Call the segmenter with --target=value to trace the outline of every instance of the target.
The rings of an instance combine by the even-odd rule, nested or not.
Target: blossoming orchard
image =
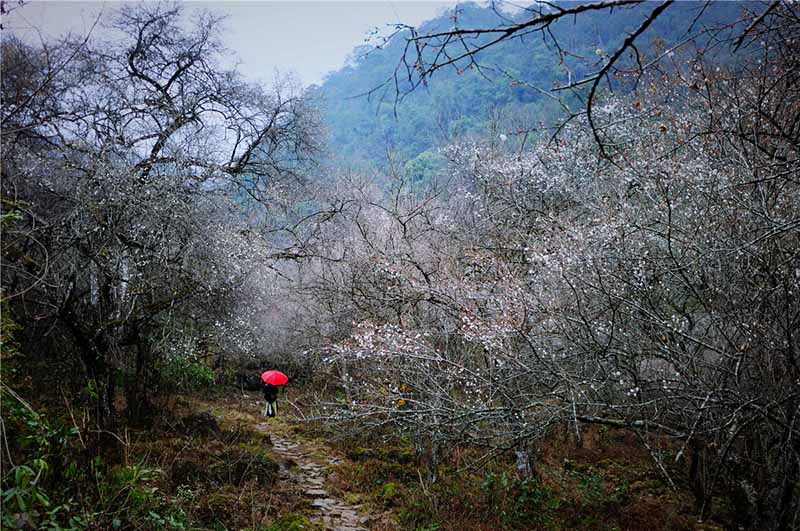
[[[668,493],[687,491],[695,524],[726,511],[754,529],[792,529],[800,525],[800,14],[792,1],[746,4],[733,22],[706,24],[690,18],[680,39],[642,41],[678,7],[671,2],[610,1],[537,3],[510,15],[496,6],[465,6],[424,31],[403,24],[322,83],[325,87],[369,66],[384,81],[376,113],[420,112],[414,91],[432,91],[425,114],[442,107],[437,144],[422,147],[424,134],[395,147],[401,126],[384,121],[379,135],[346,120],[327,131],[324,120],[350,101],[281,76],[268,89],[228,67],[220,17],[206,13],[188,20],[179,6],[126,4],[107,26],[119,39],[88,35],[35,45],[11,35],[2,42],[2,293],[3,345],[26,362],[2,372],[3,407],[17,414],[5,427],[43,426],[36,447],[50,460],[78,433],[81,456],[111,446],[128,472],[91,470],[98,501],[151,499],[141,494],[109,495],[99,485],[102,476],[172,491],[165,505],[185,498],[184,516],[199,528],[280,529],[291,507],[326,525],[361,507],[378,507],[380,530],[399,503],[395,488],[405,478],[422,489],[415,503],[440,520],[413,520],[413,509],[395,510],[398,529],[449,529],[433,486],[446,474],[478,471],[487,462],[510,467],[516,484],[487,473],[480,487],[498,527],[544,529],[546,520],[520,523],[501,511],[532,503],[548,519],[560,506],[551,489],[579,477],[568,458],[544,481],[545,452],[567,440],[581,450],[588,434],[611,429],[643,454]],[[337,467],[358,442],[321,464],[301,461],[317,454],[292,445],[321,444],[314,434],[288,442],[312,422],[330,438],[393,437],[412,446],[416,474],[380,477]],[[56,476],[42,456],[3,479],[4,503],[15,504],[3,527],[65,522],[32,491]],[[584,42],[558,25],[592,16],[615,17],[634,8],[637,15],[612,42]],[[141,425],[163,429],[168,443],[150,448],[171,476],[161,484],[132,465],[138,442],[127,430]],[[514,39],[542,44],[528,60],[555,75],[552,88],[524,79],[525,65],[505,68],[492,53]],[[106,508],[84,513],[87,528],[148,528],[155,512]],[[384,138],[382,161],[349,160],[325,141],[347,133]],[[158,454],[196,425],[163,412],[200,404],[209,411],[229,411],[222,428],[212,419],[173,455]],[[284,372],[279,419],[256,416],[262,371]],[[61,408],[69,433],[60,438],[8,382],[37,396],[36,385],[55,396],[40,409]],[[506,107],[491,99],[479,119],[453,110],[472,83],[485,78],[485,100],[510,90]],[[207,456],[217,446],[229,453],[256,450],[213,477],[214,466],[191,467],[186,454]],[[604,482],[580,475],[578,513],[589,510]],[[179,403],[169,398],[202,385],[230,386],[226,401],[206,391]],[[496,26],[461,26],[461,12],[500,15]],[[233,519],[247,492],[266,516]],[[316,500],[271,506],[285,480],[289,492]],[[24,464],[27,445],[2,451]],[[242,439],[242,422],[253,422],[256,439]],[[434,91],[439,79],[451,90],[452,103]],[[228,485],[224,495],[198,493],[210,485]],[[360,481],[373,491],[354,495],[345,488]],[[22,491],[39,501],[35,513],[26,509]],[[234,482],[230,471],[246,461],[248,469]],[[628,495],[618,488],[605,510]],[[260,463],[261,480],[243,480]],[[375,57],[394,52],[388,68]]]

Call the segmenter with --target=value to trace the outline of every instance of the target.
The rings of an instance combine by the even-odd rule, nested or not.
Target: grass
[[[47,428],[57,436],[64,469],[61,493],[38,505],[40,513],[48,509],[57,512],[50,518],[64,528],[241,530],[256,531],[318,531],[322,528],[311,520],[311,502],[294,484],[278,478],[279,466],[299,471],[296,463],[286,462],[271,449],[270,436],[301,442],[307,456],[326,465],[330,457],[338,457],[337,464],[327,467],[326,489],[370,516],[369,529],[429,531],[440,530],[476,531],[529,529],[720,529],[716,524],[697,522],[692,515],[693,501],[688,489],[672,490],[630,433],[607,428],[586,429],[579,444],[568,430],[554,432],[538,447],[535,478],[521,479],[514,474],[513,456],[502,456],[474,470],[464,466],[481,455],[476,448],[457,448],[439,468],[437,481],[431,483],[424,455],[418,455],[411,441],[387,434],[343,436],[319,425],[297,422],[288,415],[268,420],[268,434],[254,428],[264,422],[257,396],[218,392],[208,398],[186,395],[170,401],[163,416],[147,431],[126,433],[121,452],[105,452],[122,459],[97,458],[86,468],[67,456],[81,453],[76,440],[63,429]],[[685,471],[674,469],[669,472],[679,479]],[[728,515],[719,514],[715,521],[724,522]],[[39,445],[56,444],[42,440]]]
[[[522,479],[513,474],[514,464],[511,456],[502,457],[475,470],[463,470],[461,465],[479,455],[476,449],[461,448],[456,456],[439,468],[437,482],[427,481],[428,472],[422,456],[417,456],[408,442],[398,438],[381,443],[378,437],[365,441],[363,436],[339,442],[337,450],[348,457],[335,467],[328,483],[340,496],[361,503],[383,518],[381,529],[424,530],[428,529],[475,531],[529,529],[722,529],[721,525],[698,522],[692,515],[692,498],[688,490],[672,491],[645,454],[625,432],[588,429],[582,444],[578,444],[565,432],[554,433],[545,441],[537,458],[537,472],[534,478]]]
[[[16,418],[4,414],[8,434],[16,443],[9,451],[17,464],[28,460],[39,468],[20,465],[15,473],[3,476],[3,494],[15,503],[4,503],[3,528],[103,529],[250,530],[290,529],[315,531],[321,528],[310,521],[311,507],[309,500],[290,483],[278,480],[281,457],[273,452],[269,436],[253,428],[264,420],[258,415],[257,396],[216,392],[207,399],[184,395],[170,399],[159,418],[146,431],[128,429],[117,437],[94,441],[86,431],[79,437],[66,411],[62,421],[52,403],[45,417],[20,406]],[[269,423],[271,432],[289,436],[292,425],[283,419]],[[88,464],[84,457],[89,450],[94,456]]]

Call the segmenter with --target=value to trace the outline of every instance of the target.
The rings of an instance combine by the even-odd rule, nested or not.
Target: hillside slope
[[[614,49],[635,29],[652,9],[652,2],[630,9],[617,9],[611,16],[606,12],[590,12],[554,24],[551,29],[560,46],[575,55],[560,62],[551,41],[545,42],[539,33],[505,42],[481,52],[476,58],[483,68],[479,71],[462,66],[438,70],[427,86],[418,88],[398,101],[396,87],[392,78],[402,56],[408,31],[401,32],[380,48],[366,44],[354,50],[345,67],[328,75],[322,85],[309,90],[323,102],[323,116],[328,128],[330,149],[338,160],[382,162],[386,160],[387,151],[392,151],[402,160],[409,160],[442,143],[472,133],[485,131],[489,124],[513,115],[517,125],[536,123],[554,117],[559,109],[556,101],[536,88],[548,90],[578,78],[595,66],[597,54]],[[686,29],[695,21],[696,30],[736,20],[744,6],[739,2],[719,2],[706,6],[704,2],[676,2],[642,36],[643,51],[685,40]],[[459,28],[493,27],[506,23],[490,8],[467,2],[418,27],[421,34],[451,29],[456,23]],[[530,13],[520,12],[515,15],[505,15],[517,21],[529,18]],[[401,83],[400,92],[407,90]]]

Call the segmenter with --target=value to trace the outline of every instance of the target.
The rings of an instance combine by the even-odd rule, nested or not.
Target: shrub
[[[325,527],[317,523],[311,522],[306,516],[295,513],[291,513],[283,516],[269,526],[263,529],[263,531],[321,531]]]
[[[214,385],[215,377],[213,370],[203,364],[186,357],[176,357],[168,360],[160,367],[159,374],[162,385],[166,387],[176,388],[185,391],[195,391],[209,388]]]
[[[61,473],[65,452],[72,437],[78,432],[75,428],[65,426],[57,421],[52,421],[32,408],[7,385],[0,385],[4,426],[10,439],[16,442],[15,447],[7,449],[18,454],[19,464],[5,471],[0,486],[0,495],[3,507],[1,523],[3,528],[13,529],[32,527],[44,529],[57,528],[62,513],[69,511],[71,501],[58,504],[51,500],[47,486],[53,475]]]
[[[508,475],[505,471],[501,474],[488,473],[480,487],[487,499],[488,504],[494,513],[500,516],[505,525],[512,525],[527,522],[547,523],[551,518],[560,505],[560,500],[554,493],[551,487],[542,485],[536,478],[522,480]]]

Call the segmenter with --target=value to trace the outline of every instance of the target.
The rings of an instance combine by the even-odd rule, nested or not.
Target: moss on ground
[[[475,531],[502,529],[723,529],[722,525],[711,522],[701,523],[693,516],[693,499],[688,490],[673,490],[649,457],[629,435],[613,429],[587,430],[581,445],[564,433],[555,433],[545,441],[537,458],[536,478],[522,480],[514,475],[513,456],[503,456],[474,470],[464,466],[481,455],[477,450],[463,449],[453,453],[450,461],[439,467],[437,482],[430,482],[425,457],[418,455],[407,441],[397,438],[376,444],[380,439],[338,439],[337,448],[347,458],[333,468],[328,483],[337,494],[382,516],[381,528],[420,530],[427,529]]]
[[[722,499],[715,500],[712,520],[700,524],[693,515],[693,499],[687,488],[672,489],[631,434],[612,429],[585,430],[579,442],[571,432],[555,431],[538,447],[535,478],[523,481],[514,475],[513,456],[505,455],[470,469],[482,454],[478,449],[458,448],[437,469],[438,480],[431,482],[427,456],[418,453],[411,441],[399,437],[358,435],[347,439],[319,425],[297,422],[288,416],[266,421],[261,415],[256,394],[243,396],[219,395],[207,399],[185,396],[172,401],[159,422],[146,432],[130,433],[124,451],[124,462],[117,465],[92,464],[93,474],[75,483],[101,489],[100,496],[89,496],[98,512],[86,522],[100,529],[115,525],[120,529],[180,529],[274,531],[319,531],[323,528],[310,520],[314,510],[308,497],[293,483],[280,480],[280,467],[300,473],[299,465],[272,451],[272,437],[301,442],[307,456],[320,463],[336,456],[336,464],[326,468],[325,489],[352,505],[360,505],[372,530],[445,530],[476,531],[524,529],[721,529],[714,522],[731,522],[732,506]],[[674,479],[686,474],[678,467],[668,469]],[[110,500],[108,507],[99,505],[98,499]],[[671,448],[660,448],[666,455]]]

